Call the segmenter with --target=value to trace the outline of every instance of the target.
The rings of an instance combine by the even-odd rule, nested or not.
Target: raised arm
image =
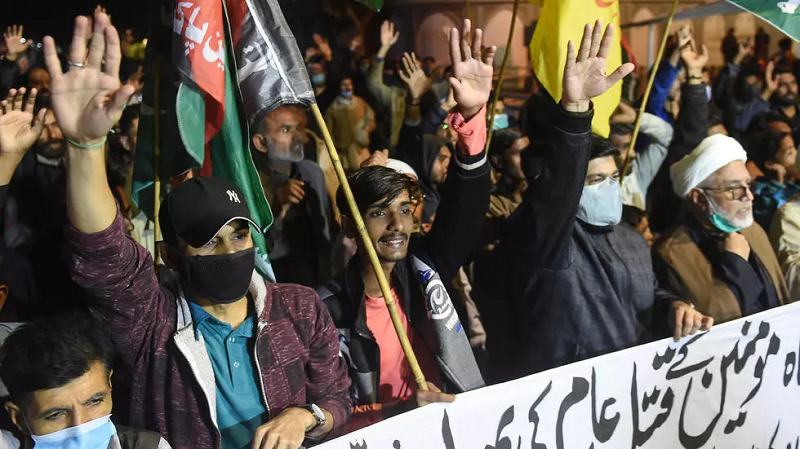
[[[708,129],[708,99],[706,91],[706,85],[702,79],[703,68],[708,60],[708,52],[706,46],[702,45],[702,52],[699,52],[693,41],[689,46],[683,47],[681,56],[687,71],[687,82],[682,86],[681,105],[679,114],[674,126],[674,136],[667,160],[668,164],[676,162],[695,149],[700,142],[707,137]]]
[[[535,272],[541,269],[563,269],[569,265],[569,256],[578,207],[587,171],[591,142],[591,99],[600,95],[633,70],[633,64],[624,64],[606,77],[606,59],[609,54],[614,30],[609,24],[603,36],[602,22],[598,21],[585,27],[580,49],[576,54],[574,43],[570,40],[563,80],[563,94],[560,105],[550,112],[552,125],[543,149],[524,152],[523,164],[531,184],[523,198],[523,203],[511,220],[508,232],[503,243],[504,253],[525,261],[530,270]],[[540,161],[541,169],[534,168]]]
[[[390,107],[393,100],[393,95],[404,95],[405,93],[403,89],[387,86],[383,80],[383,75],[385,58],[391,48],[399,40],[399,32],[395,30],[394,24],[387,20],[382,23],[381,30],[381,47],[371,64],[367,76],[367,87],[371,94],[385,107]]]
[[[67,142],[67,209],[70,222],[78,231],[85,233],[95,233],[109,228],[116,215],[116,205],[106,177],[105,154],[105,142],[110,129],[119,119],[127,101],[134,91],[134,86],[121,85],[118,76],[121,57],[119,35],[103,12],[95,17],[93,31],[89,34],[89,19],[85,17],[76,18],[74,36],[69,52],[70,68],[63,74],[53,39],[49,36],[44,38],[46,63],[51,76],[51,95],[52,107]],[[91,41],[87,54],[90,35]]]
[[[450,51],[454,74],[450,81],[458,111],[450,115],[449,124],[458,134],[457,148],[450,166],[446,182],[441,188],[441,199],[432,228],[424,240],[428,253],[433,259],[442,279],[452,279],[458,269],[465,261],[477,241],[488,209],[491,185],[489,168],[484,150],[486,142],[486,104],[491,93],[495,47],[482,48],[483,32],[478,28],[471,37],[471,22],[465,19],[461,34],[455,27],[450,33]]]

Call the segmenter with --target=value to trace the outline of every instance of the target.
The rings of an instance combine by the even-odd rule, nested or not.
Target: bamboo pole
[[[637,141],[644,112],[645,112],[654,80],[660,66],[673,19],[676,13],[679,0],[673,0],[673,2],[661,41],[659,50],[646,87],[640,108],[635,124],[630,145],[626,153],[624,163],[620,177],[620,186],[625,178],[628,165],[630,161],[631,152],[634,148]]]
[[[487,140],[485,149],[488,153],[493,134],[493,127],[495,119],[495,108],[499,98],[510,53],[514,33],[517,14],[520,2],[520,0],[515,0],[511,20],[511,24],[508,37],[505,54],[502,63],[491,106]]]
[[[160,133],[160,98],[161,76],[161,64],[160,57],[156,54],[154,76],[154,99],[153,104],[155,117],[154,126],[154,205],[153,209],[154,235],[155,242],[161,241],[161,234],[159,218],[160,206],[160,202],[161,182],[159,174],[160,168],[160,154],[161,150]],[[154,264],[158,264],[160,261],[159,251],[155,251],[154,258]]]
[[[373,269],[377,278],[394,327],[410,367],[413,373],[419,390],[428,391],[427,384],[396,308],[395,301],[379,260],[360,213],[347,180],[342,164],[318,105],[315,103],[310,106],[314,116],[319,126],[330,157],[334,166],[337,176],[347,200],[348,206]]]
[[[465,12],[466,18],[470,20],[472,23],[472,13],[471,4],[470,0],[465,0]]]

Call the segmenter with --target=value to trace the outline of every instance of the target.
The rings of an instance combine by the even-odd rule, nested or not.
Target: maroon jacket
[[[124,378],[130,379],[130,426],[159,432],[175,449],[215,449],[220,447],[220,436],[216,423],[216,389],[213,371],[202,337],[195,334],[188,303],[179,290],[173,291],[159,285],[150,253],[124,234],[123,220],[119,213],[110,227],[95,234],[83,234],[73,228],[67,232],[73,247],[72,271],[74,280],[88,291],[92,313],[105,323],[118,351]],[[347,367],[339,355],[338,335],[326,308],[312,289],[300,286],[266,283],[255,272],[250,291],[258,317],[258,332],[255,344],[255,365],[260,375],[260,386],[270,419],[287,407],[314,403],[330,412],[334,418],[334,435],[348,422],[351,403]]]

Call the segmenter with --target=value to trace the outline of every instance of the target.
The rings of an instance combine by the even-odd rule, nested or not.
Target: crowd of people
[[[21,26],[7,29],[0,73],[0,209],[3,215],[0,245],[0,371],[5,413],[0,419],[0,447],[160,448],[299,448],[338,436],[433,402],[451,402],[464,392],[666,337],[678,340],[721,323],[783,305],[800,297],[800,170],[797,163],[799,66],[789,50],[769,58],[758,40],[724,40],[725,67],[711,78],[707,50],[686,26],[672,38],[646,105],[638,93],[622,100],[610,121],[609,138],[592,133],[593,100],[635,71],[631,62],[606,71],[615,29],[597,21],[568,43],[562,98],[557,102],[543,89],[536,89],[515,118],[500,101],[492,112],[495,47],[483,47],[483,33],[468,20],[449,34],[450,63],[405,52],[397,61],[387,59],[400,36],[393,22],[382,22],[376,55],[357,54],[358,41],[336,51],[318,34],[305,53],[309,78],[348,179],[357,210],[351,211],[318,126],[303,105],[283,105],[249,126],[251,156],[275,218],[268,230],[259,229],[239,187],[229,180],[188,174],[167,188],[158,213],[161,241],[153,242],[153,222],[130,198],[138,132],[143,50],[128,30],[120,36],[101,7],[90,17],[77,17],[72,42],[63,61],[52,38],[44,37],[42,51],[30,48]],[[389,281],[395,307],[428,386],[420,389],[386,306],[379,272]],[[258,272],[252,233],[265,233],[276,283]],[[382,269],[372,265],[354,213],[361,217]],[[639,108],[643,108],[639,140],[631,142]]]

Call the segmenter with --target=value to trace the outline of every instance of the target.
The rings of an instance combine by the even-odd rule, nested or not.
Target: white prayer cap
[[[402,174],[405,174],[411,176],[418,181],[419,177],[413,168],[408,164],[402,161],[395,159],[389,158],[387,162],[386,167],[394,170]]]
[[[706,137],[692,152],[670,167],[670,175],[674,192],[681,198],[686,198],[690,192],[715,172],[734,161],[747,162],[747,154],[739,142],[735,139],[721,134]]]

